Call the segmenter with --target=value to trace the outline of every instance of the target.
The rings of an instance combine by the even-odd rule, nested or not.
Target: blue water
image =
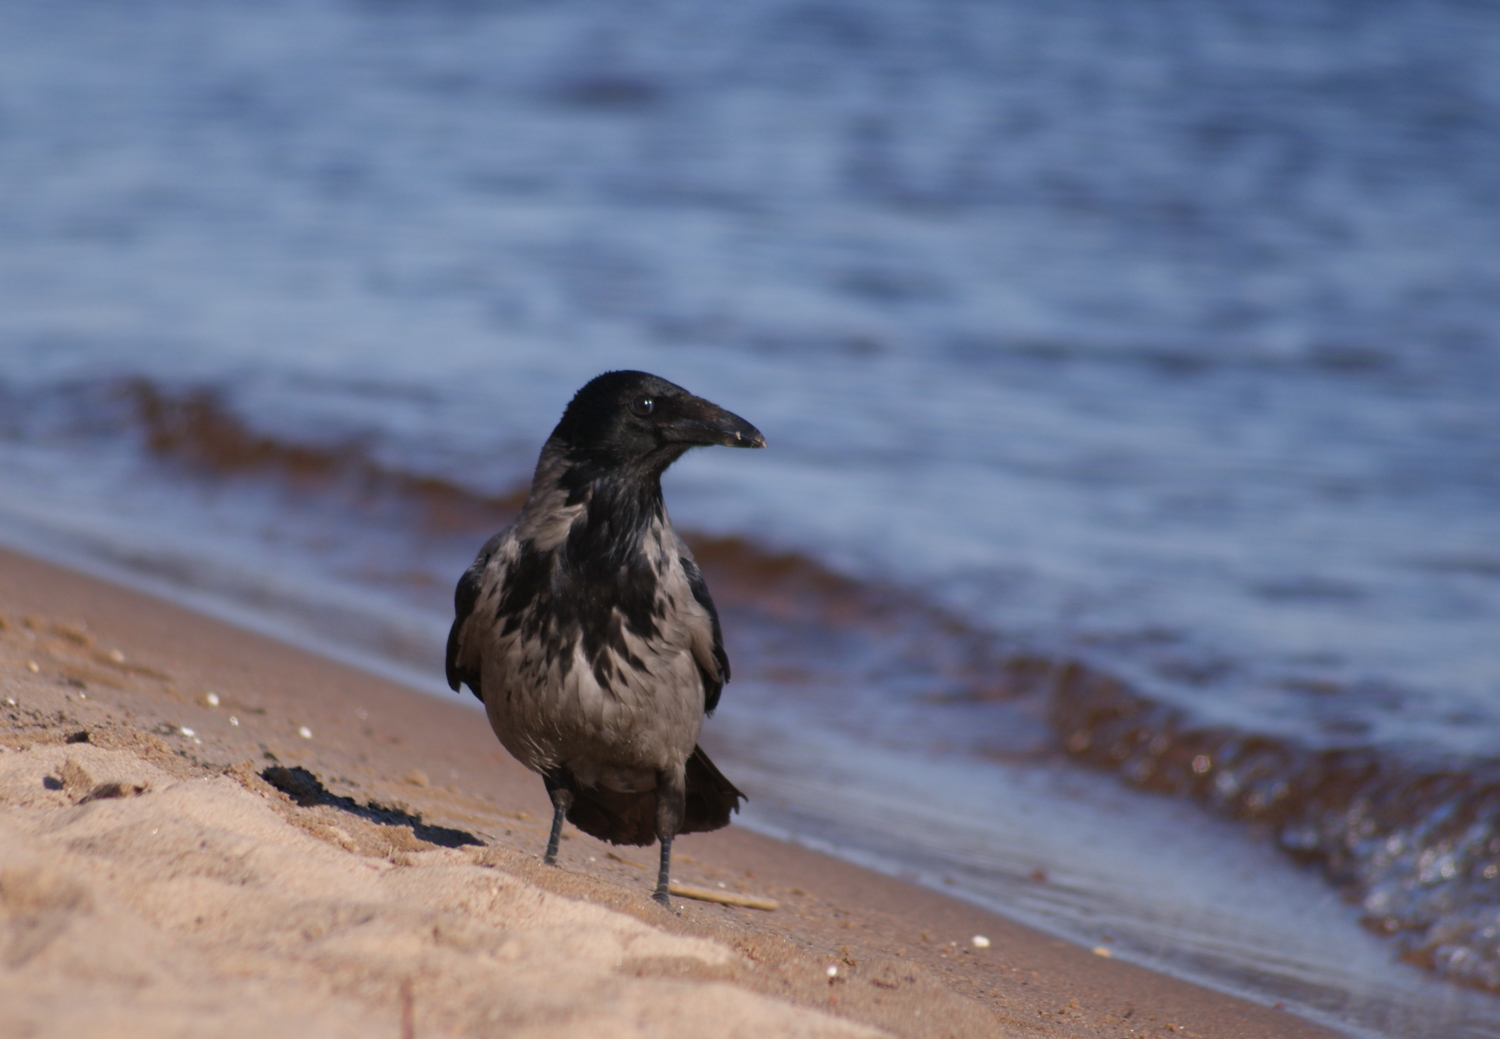
[[[724,739],[753,771],[752,726],[825,724],[827,754],[898,753],[914,777],[938,762],[993,783],[996,756],[1047,769],[1067,728],[1038,709],[987,701],[961,647],[1089,662],[1186,725],[1318,751],[1340,748],[1484,777],[1500,733],[1500,14],[1488,4],[1174,3],[552,3],[367,2],[51,4],[14,0],[0,9],[0,520],[12,539],[244,609],[424,676],[431,670],[453,580],[483,537],[482,523],[432,524],[408,476],[483,497],[515,491],[573,389],[607,367],[653,370],[747,417],[768,435],[768,452],[696,452],[668,475],[667,496],[678,526],[796,557],[890,600],[853,629],[788,630],[750,578],[725,609],[742,716],[726,702]],[[1500,988],[1488,830],[1471,839],[1462,930],[1429,941],[1438,974]],[[142,399],[196,401],[276,450],[230,458],[143,419]],[[1418,1034],[1379,1015],[1305,998],[1313,1013],[1386,1034]],[[1357,896],[1432,888],[1415,866],[1368,876]],[[1283,992],[1242,972],[1176,966],[1245,991]],[[1018,838],[994,819],[973,828],[993,846]],[[780,783],[781,825],[809,809]],[[983,859],[950,836],[946,853],[966,869]],[[1500,1021],[1500,1010],[1456,996],[1468,1017]],[[1215,842],[1184,837],[1207,874]],[[1360,915],[1326,889],[1338,927]],[[882,623],[907,633],[899,653],[879,638]],[[297,451],[326,460],[311,473],[286,460]],[[949,647],[942,614],[966,628]]]

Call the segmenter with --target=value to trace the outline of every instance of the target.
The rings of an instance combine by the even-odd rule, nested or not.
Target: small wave
[[[1404,958],[1464,984],[1500,992],[1500,761],[1425,761],[1419,751],[1368,747],[1333,750],[1311,749],[1266,736],[1197,725],[1183,712],[1145,697],[1117,678],[1080,662],[1070,662],[1059,668],[1050,699],[1052,724],[1067,751],[1077,760],[1111,770],[1136,788],[1195,799],[1220,814],[1269,827],[1282,848],[1297,858],[1320,863],[1327,878],[1362,906],[1364,925],[1398,940]]]
[[[1038,708],[1053,734],[1046,749],[1058,749],[1080,763],[1109,770],[1137,789],[1196,800],[1217,814],[1270,829],[1279,847],[1299,861],[1317,863],[1339,891],[1362,906],[1362,922],[1373,931],[1396,938],[1403,959],[1463,984],[1500,992],[1500,761],[1430,759],[1420,749],[1370,746],[1336,749],[1307,748],[1270,735],[1195,723],[1187,712],[1152,700],[1100,666],[1063,656],[1023,651],[908,592],[855,581],[794,553],[771,555],[742,539],[697,540],[693,545],[717,593],[723,588],[730,603],[772,612],[784,622],[859,629],[883,641],[885,654],[877,660],[837,653],[834,668],[851,670],[854,683],[887,681],[903,668],[928,704],[1016,704]],[[986,732],[975,749],[985,756],[1011,760],[1042,757],[1035,746],[1021,756],[983,744]]]
[[[210,387],[195,387],[176,392],[137,377],[110,385],[110,393],[130,404],[134,421],[149,454],[190,467],[197,475],[216,478],[255,475],[282,478],[307,491],[353,491],[360,494],[389,496],[420,506],[421,521],[428,530],[462,531],[508,522],[525,501],[526,489],[521,487],[500,495],[485,495],[443,478],[392,469],[373,458],[367,445],[354,438],[324,446],[289,441],[254,430],[228,406],[221,391]]]

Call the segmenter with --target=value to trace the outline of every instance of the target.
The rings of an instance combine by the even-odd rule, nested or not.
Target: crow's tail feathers
[[[566,818],[584,832],[615,844],[645,846],[656,841],[656,791],[624,793],[602,788],[580,786],[569,775],[568,781],[575,797]],[[712,831],[728,825],[731,815],[747,797],[724,777],[700,747],[695,747],[685,766],[686,798],[683,833]]]
[[[583,787],[570,779],[570,786],[574,794],[573,802],[567,812],[567,819],[584,832],[615,844],[650,846],[656,839],[656,794],[654,790],[640,793],[625,793],[597,787]]]
[[[739,811],[740,801],[748,799],[717,768],[701,748],[696,746],[686,765],[686,810],[682,833],[711,831],[729,825],[731,812]]]

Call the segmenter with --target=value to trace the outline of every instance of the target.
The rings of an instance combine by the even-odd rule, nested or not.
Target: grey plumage
[[[764,446],[763,436],[746,421],[654,375],[611,371],[580,389],[542,450],[527,501],[515,521],[486,544],[458,583],[447,653],[447,677],[455,691],[465,683],[484,704],[492,727],[508,752],[543,777],[554,804],[554,821],[546,859],[553,862],[563,816],[586,832],[619,844],[647,844],[659,839],[662,849],[656,899],[667,905],[671,842],[678,834],[722,828],[743,797],[696,745],[704,716],[715,708],[730,672],[712,599],[690,551],[671,528],[659,480],[668,466],[694,445]]]

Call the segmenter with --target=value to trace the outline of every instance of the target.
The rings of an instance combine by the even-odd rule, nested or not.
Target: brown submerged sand
[[[557,870],[538,863],[549,810],[539,781],[508,759],[477,710],[426,696],[132,592],[0,550],[0,1036],[985,1036],[1331,1036],[1301,1019],[1100,957],[950,899],[737,828],[679,841],[677,881],[777,900],[774,912],[680,899],[671,914],[649,900],[655,849],[614,849],[571,831]]]

